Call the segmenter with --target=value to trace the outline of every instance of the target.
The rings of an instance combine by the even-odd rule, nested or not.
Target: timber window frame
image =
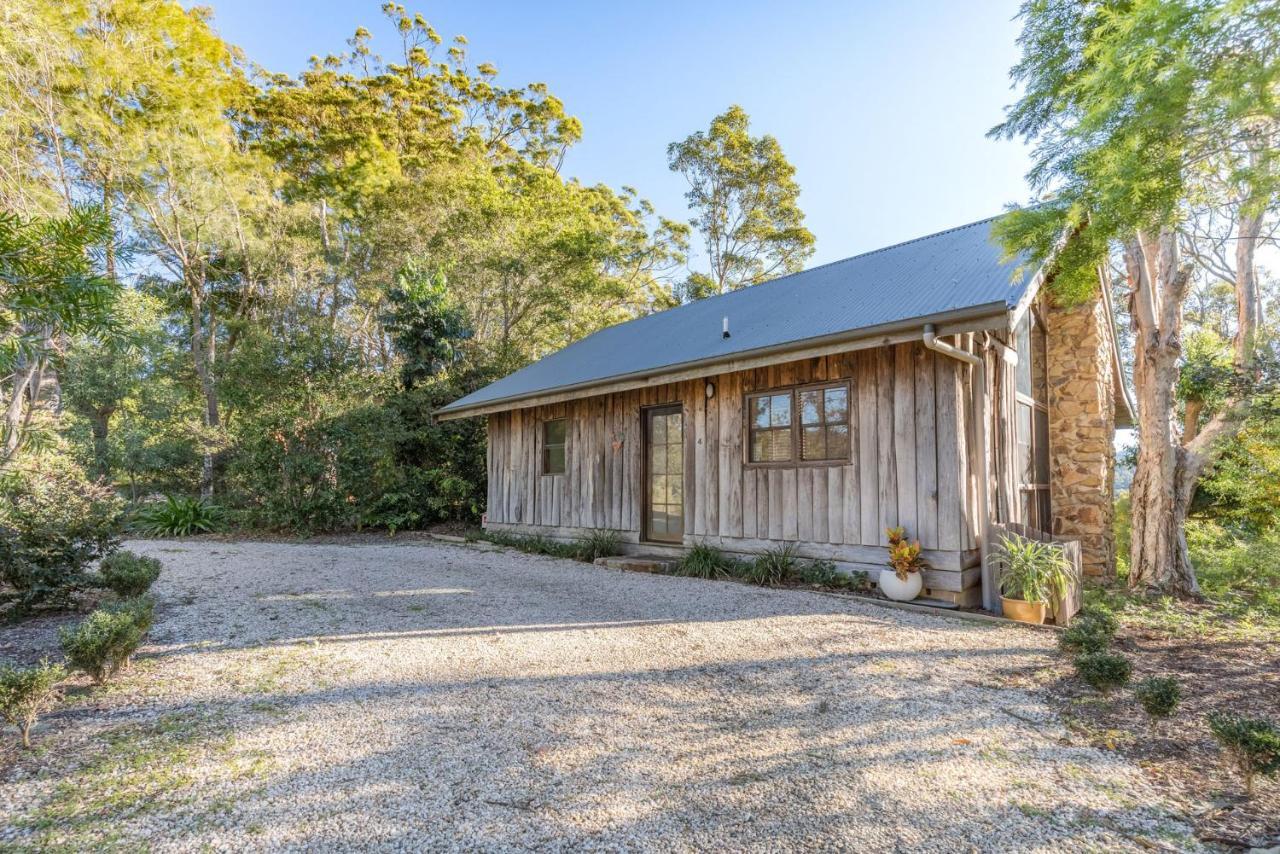
[[[848,464],[852,458],[851,384],[847,379],[787,386],[745,393],[743,405],[743,462],[748,468],[836,466]]]
[[[1014,448],[1019,510],[1024,525],[1046,533],[1052,533],[1052,522],[1047,364],[1047,332],[1043,321],[1036,309],[1029,309],[1015,330],[1014,341],[1018,356],[1014,386]]]
[[[567,468],[567,453],[566,449],[567,427],[567,419],[562,417],[544,420],[542,424],[542,435],[543,445],[542,449],[541,472],[543,476],[565,475]]]

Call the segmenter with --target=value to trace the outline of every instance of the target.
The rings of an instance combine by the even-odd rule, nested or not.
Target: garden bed
[[[1243,798],[1240,779],[1229,767],[1205,720],[1208,712],[1227,711],[1246,717],[1280,720],[1280,645],[1273,634],[1220,621],[1214,630],[1209,605],[1161,606],[1158,620],[1152,610],[1139,608],[1121,614],[1121,628],[1113,647],[1133,661],[1133,683],[1149,676],[1175,676],[1182,689],[1182,703],[1174,715],[1152,727],[1130,691],[1118,691],[1104,697],[1076,678],[1066,657],[1056,667],[1049,693],[1071,730],[1096,747],[1112,750],[1139,763],[1153,783],[1184,808],[1201,840],[1234,849],[1271,848],[1280,844],[1280,780],[1258,779],[1252,800]]]

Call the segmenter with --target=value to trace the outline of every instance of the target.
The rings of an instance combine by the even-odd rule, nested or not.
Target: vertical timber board
[[[828,482],[829,472],[839,470],[835,468],[820,467],[812,470],[812,527],[811,542],[827,543],[829,533],[828,524],[829,520],[828,511]]]
[[[511,483],[507,516],[513,523],[519,523],[521,516],[521,504],[522,488],[521,479],[519,475],[522,470],[520,466],[523,460],[522,436],[523,428],[523,411],[518,409],[511,412],[510,446],[511,452],[511,458],[509,462],[509,476]]]
[[[895,410],[895,368],[892,348],[882,347],[875,350],[877,369],[877,404],[879,504],[878,536],[880,545],[888,545],[886,529],[898,525],[898,494],[894,420]]]
[[[914,539],[919,537],[917,510],[917,463],[916,459],[917,427],[915,420],[914,349],[924,347],[913,343],[901,343],[894,347],[895,367],[894,423],[898,524],[905,527],[910,537]]]
[[[796,470],[796,478],[797,498],[795,510],[796,516],[796,539],[803,542],[812,542],[814,537],[813,501],[814,497],[814,469],[810,467],[804,467]]]
[[[848,466],[841,466],[827,469],[828,543],[839,544],[844,542],[844,476]]]
[[[755,511],[757,519],[756,526],[756,536],[760,539],[769,539],[770,504],[768,471],[764,469],[757,469],[749,473],[755,478],[756,504]]]
[[[705,390],[702,397],[706,403],[704,412],[705,424],[704,434],[706,442],[703,451],[706,457],[706,533],[713,536],[719,535],[719,451],[720,439],[719,430],[721,397],[718,392],[714,398],[706,401]],[[719,387],[718,377],[712,380]]]
[[[748,538],[757,538],[758,522],[757,491],[756,487],[758,469],[743,468],[741,472],[742,489],[741,506],[742,536]]]
[[[721,536],[739,538],[743,536],[743,520],[742,414],[741,373],[725,374],[718,385],[717,397],[721,399],[720,414],[720,486],[718,491],[720,506],[719,519]]]
[[[965,404],[965,428],[962,434],[965,446],[964,456],[966,493],[964,505],[966,522],[963,526],[964,549],[976,548],[978,517],[977,480],[981,475],[977,454],[977,437],[976,409],[973,404],[982,390],[977,387],[977,370],[966,363],[963,367],[963,378],[962,399]],[[960,346],[972,354],[975,350],[973,333],[968,333],[960,337]]]
[[[694,394],[692,401],[691,424],[686,424],[686,429],[692,428],[694,435],[694,457],[692,461],[695,473],[694,492],[693,533],[698,536],[705,536],[707,532],[707,482],[708,478],[705,427],[706,398],[704,394]]]
[[[486,417],[486,484],[485,513],[492,519],[495,504],[494,496],[497,483],[495,473],[496,450],[495,435],[496,414],[491,414]]]
[[[781,540],[784,534],[783,517],[784,513],[783,504],[783,483],[782,470],[777,468],[770,468],[762,471],[767,472],[768,482],[768,539]]]
[[[877,384],[875,352],[868,350],[857,352],[858,442],[857,466],[860,515],[859,542],[865,545],[879,545],[879,494],[877,424]]]
[[[956,359],[939,355],[935,360],[935,377],[938,502],[938,549],[950,551],[959,550],[962,545],[960,518],[962,497],[959,460],[960,452],[958,411],[959,364]]]
[[[548,490],[544,488],[541,467],[544,433],[541,425],[545,418],[545,410],[542,406],[529,410],[535,417],[531,419],[533,423],[531,455],[532,459],[532,473],[531,481],[534,498],[532,524],[537,525],[547,524],[547,514],[544,507]]]
[[[918,537],[924,549],[938,549],[937,429],[935,414],[935,385],[934,352],[922,346],[915,349],[915,420],[917,440],[916,468]]]
[[[782,495],[782,539],[789,541],[794,541],[798,539],[797,484],[797,470],[793,468],[783,468],[782,473],[781,485]]]
[[[689,381],[680,385],[679,395],[682,406],[682,428],[684,432],[684,440],[685,456],[683,461],[684,481],[684,534],[686,538],[694,532],[696,520],[696,436],[692,424],[698,381]]]

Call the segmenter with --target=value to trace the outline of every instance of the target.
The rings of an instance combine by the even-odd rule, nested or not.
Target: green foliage
[[[137,511],[134,529],[150,537],[184,537],[215,532],[222,526],[223,512],[218,505],[195,497],[170,495],[159,501],[144,506]]]
[[[1207,720],[1210,730],[1232,759],[1245,782],[1246,793],[1251,795],[1255,778],[1259,775],[1273,777],[1280,773],[1280,727],[1268,720],[1248,718],[1225,712],[1216,712],[1208,715]]]
[[[124,601],[113,607],[96,610],[74,628],[64,627],[58,632],[61,646],[70,666],[87,674],[98,684],[103,684],[125,667],[151,628],[154,616],[154,603],[145,596]]]
[[[1082,679],[1096,689],[1105,693],[1114,688],[1123,686],[1128,683],[1132,670],[1132,666],[1129,660],[1121,654],[1105,651],[1081,653],[1074,661],[1075,668]]]
[[[700,131],[668,146],[669,167],[685,176],[691,188],[685,195],[695,216],[690,222],[703,238],[711,271],[692,275],[684,285],[685,299],[697,299],[752,285],[784,273],[798,272],[814,251],[814,236],[803,224],[804,216],[797,203],[800,191],[792,167],[774,136],[751,137],[749,116],[740,106],[734,105],[712,120],[709,131]]]
[[[1059,637],[1059,643],[1063,649],[1082,652],[1097,652],[1106,650],[1110,645],[1112,636],[1101,629],[1095,621],[1084,619],[1075,619]]]
[[[1003,594],[1022,601],[1052,603],[1066,596],[1070,586],[1073,568],[1062,549],[1054,544],[1032,540],[1015,535],[1002,535],[996,549],[995,557],[1001,567],[1000,586]]]
[[[88,481],[80,468],[61,454],[21,455],[0,477],[0,580],[18,590],[20,607],[64,605],[68,594],[84,584],[88,565],[116,549],[123,533],[123,504],[108,487]]]
[[[709,545],[698,543],[689,548],[682,556],[676,567],[676,574],[683,576],[711,579],[723,577],[729,574],[731,561],[718,549]]]
[[[800,564],[797,545],[793,543],[785,543],[762,552],[751,562],[743,567],[738,577],[755,584],[766,585],[778,585],[790,579],[796,574]]]
[[[1280,12],[1273,5],[1183,0],[1121,0],[1084,4],[1069,0],[1026,0],[1022,7],[1021,59],[1011,74],[1024,93],[992,135],[1036,141],[1029,179],[1036,190],[1052,189],[1053,197],[1036,208],[1016,211],[998,226],[1010,254],[1027,251],[1033,264],[1046,261],[1064,234],[1076,235],[1059,257],[1050,290],[1067,303],[1096,288],[1096,267],[1106,260],[1111,240],[1129,240],[1137,231],[1171,224],[1179,217],[1179,206],[1192,196],[1213,204],[1204,174],[1218,169],[1232,177],[1221,188],[1234,195],[1243,184],[1256,199],[1273,198],[1280,176],[1273,150],[1257,156],[1257,122],[1274,114],[1280,64],[1275,61],[1280,40]]]
[[[465,312],[453,300],[442,274],[428,275],[415,264],[409,263],[397,274],[396,283],[388,292],[390,308],[383,323],[402,357],[401,382],[406,390],[411,390],[425,380],[436,377],[460,357],[460,344],[472,335]]]
[[[1155,598],[1129,593],[1123,586],[1127,568],[1123,559],[1129,534],[1126,496],[1117,503],[1116,534],[1120,576],[1114,585],[1092,585],[1086,588],[1086,601],[1109,608],[1126,623],[1180,635],[1272,637],[1280,630],[1280,528],[1273,527],[1254,533],[1249,528],[1224,525],[1206,518],[1189,519],[1184,532],[1206,602],[1190,606],[1165,597]]]
[[[622,538],[619,532],[610,530],[593,530],[590,534],[574,543],[573,557],[578,560],[588,562],[593,562],[598,558],[615,556],[621,553]]]
[[[0,400],[6,413],[0,423],[0,467],[12,459],[19,450],[35,450],[34,422],[28,415],[23,396],[38,379],[65,336],[101,333],[112,329],[118,286],[94,271],[92,250],[102,245],[110,236],[109,224],[101,209],[94,207],[74,208],[64,216],[24,218],[6,209],[0,209],[0,379]]]
[[[1141,681],[1134,686],[1135,697],[1149,716],[1154,719],[1167,717],[1173,714],[1181,700],[1181,687],[1176,678],[1153,676]]]
[[[482,532],[479,537],[491,542],[528,553],[592,562],[597,558],[621,554],[621,535],[616,531],[598,530],[577,541],[565,542],[538,535],[523,535],[497,531]]]
[[[99,566],[98,573],[100,583],[120,596],[127,598],[140,596],[146,593],[158,578],[163,564],[156,558],[141,556],[129,551],[121,550],[103,559]]]
[[[31,748],[30,729],[37,721],[40,715],[54,707],[60,696],[59,683],[67,677],[66,671],[61,665],[49,663],[47,659],[32,667],[21,667],[10,664],[0,665],[0,718],[18,728],[23,748]]]

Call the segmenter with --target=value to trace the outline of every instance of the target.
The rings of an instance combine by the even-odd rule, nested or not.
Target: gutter
[[[973,398],[973,406],[979,455],[980,475],[978,479],[978,518],[983,604],[984,609],[997,615],[1002,613],[995,567],[989,556],[990,507],[989,500],[989,465],[988,428],[986,415],[987,403],[987,390],[985,360],[981,357],[937,339],[935,324],[929,323],[924,326],[922,342],[929,349],[973,366],[975,370],[975,381],[976,391]]]
[[[570,393],[601,393],[616,391],[613,386],[635,381],[641,386],[647,381],[670,382],[661,378],[682,372],[714,368],[747,359],[779,356],[816,347],[836,345],[874,339],[894,333],[912,331],[927,317],[931,325],[973,322],[999,317],[999,328],[1006,328],[1009,305],[1001,300],[919,317],[778,344],[703,358],[696,360],[605,377],[482,401],[456,408],[451,404],[435,412],[434,419],[444,421],[535,405],[538,399]],[[916,340],[914,333],[899,340]],[[590,391],[607,387],[600,391]]]

